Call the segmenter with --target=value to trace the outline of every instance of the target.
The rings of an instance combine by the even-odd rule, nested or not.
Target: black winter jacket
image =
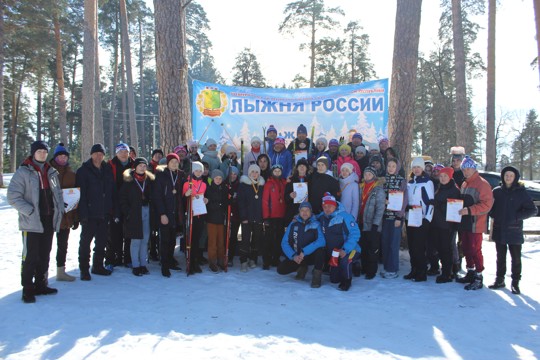
[[[213,181],[212,184],[208,186],[204,196],[208,199],[208,203],[206,204],[207,210],[206,222],[213,224],[224,224],[226,219],[227,204],[228,198],[228,190],[224,182],[217,186]]]
[[[316,172],[312,176],[308,192],[309,202],[311,203],[314,214],[318,214],[322,212],[322,199],[325,193],[328,192],[339,200],[339,194],[340,188],[338,180],[329,175]]]
[[[184,175],[182,171],[177,172],[176,184],[173,188],[173,176],[171,179],[171,171],[165,166],[161,165],[156,168],[156,178],[152,187],[152,199],[154,207],[160,226],[162,226],[160,219],[162,215],[166,215],[169,222],[167,226],[175,228],[183,225],[184,221],[184,209],[182,197],[182,188],[185,181]],[[173,194],[173,190],[176,190],[176,194]]]
[[[132,239],[143,239],[144,235],[143,232],[142,209],[143,206],[151,206],[151,190],[155,176],[150,171],[146,171],[146,181],[140,186],[144,188],[144,197],[134,176],[134,169],[126,169],[123,174],[124,184],[121,188],[120,193],[120,207],[124,220],[123,225],[124,237]]]
[[[103,161],[100,170],[94,166],[90,158],[77,170],[76,177],[77,186],[80,188],[79,215],[81,222],[90,218],[109,219],[113,212],[113,196],[115,196],[115,190],[114,181],[110,165]]]
[[[441,229],[450,230],[448,229],[456,230],[457,228],[455,223],[446,222],[447,202],[448,199],[461,199],[461,194],[455,183],[454,179],[450,179],[449,183],[445,185],[439,183],[436,189],[434,197],[434,212],[433,219],[431,224],[436,227]]]

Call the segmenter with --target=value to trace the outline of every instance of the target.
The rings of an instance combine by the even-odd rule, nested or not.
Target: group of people
[[[493,238],[497,245],[497,277],[490,289],[505,288],[506,254],[509,249],[512,260],[512,293],[519,293],[523,220],[536,214],[536,207],[521,184],[518,170],[508,165],[501,172],[502,185],[494,189],[478,174],[476,162],[460,147],[451,148],[451,166],[446,166],[418,157],[412,159],[410,175],[406,175],[397,153],[386,138],[379,139],[378,148],[365,146],[361,133],[354,133],[348,143],[343,139],[308,139],[306,126],[299,126],[294,140],[288,146],[272,124],[263,138],[253,137],[245,154],[232,145],[223,145],[219,152],[217,142],[209,137],[202,146],[193,140],[165,155],[159,148],[153,151],[149,162],[124,143],[117,144],[114,158],[105,162],[105,147],[99,143],[92,146],[89,159],[74,173],[69,164],[69,150],[59,143],[48,162],[49,146],[43,141],[33,142],[29,156],[14,174],[8,188],[8,201],[19,213],[19,228],[23,233],[22,298],[25,303],[35,302],[35,295],[55,294],[58,290],[48,286],[48,268],[53,236],[57,233],[57,281],[76,280],[64,271],[70,230],[81,226],[79,257],[80,280],[89,281],[93,275],[109,276],[117,265],[130,267],[134,276],[148,275],[148,261],[160,261],[162,277],[171,277],[171,271],[181,271],[180,265],[174,254],[178,235],[185,255],[188,274],[197,274],[207,264],[210,271],[217,273],[234,266],[234,257],[238,254],[241,273],[256,268],[260,257],[264,271],[276,266],[278,274],[296,273],[295,279],[304,280],[312,264],[311,287],[320,288],[324,272],[343,292],[350,289],[353,277],[364,275],[368,281],[379,274],[386,279],[399,277],[399,255],[403,225],[406,229],[411,269],[403,278],[418,282],[426,281],[429,275],[437,276],[436,283],[460,282],[468,291],[483,288],[482,234],[487,231],[488,215],[494,219]],[[80,188],[78,207],[66,213],[62,189]],[[448,203],[461,201],[460,220],[447,217]],[[467,275],[459,276],[463,256],[466,260]],[[95,243],[92,256],[90,246],[93,239]]]

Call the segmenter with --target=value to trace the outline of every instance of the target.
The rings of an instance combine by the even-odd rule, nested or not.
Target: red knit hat
[[[439,175],[444,173],[445,175],[446,173],[451,180],[453,178],[454,170],[452,167],[445,167],[439,171]]]
[[[180,161],[178,155],[174,153],[170,153],[166,156],[167,162],[167,166],[168,164],[172,159],[177,159],[175,160]]]
[[[324,205],[328,204],[329,205],[333,205],[337,207],[337,202],[334,196],[333,196],[328,192],[327,191],[324,195],[324,196],[322,199],[322,204]]]

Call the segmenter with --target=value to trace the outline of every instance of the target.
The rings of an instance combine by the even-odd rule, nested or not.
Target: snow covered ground
[[[361,358],[378,359],[535,359],[540,356],[540,238],[528,238],[523,249],[523,266],[522,295],[512,295],[509,289],[494,291],[486,289],[468,292],[458,283],[436,284],[432,276],[426,283],[414,283],[400,278],[389,280],[378,277],[370,281],[355,277],[350,292],[340,292],[323,276],[323,287],[316,289],[309,288],[310,274],[304,282],[294,281],[294,275],[280,276],[274,271],[253,270],[242,274],[237,264],[227,273],[213,274],[204,268],[203,273],[188,277],[182,272],[177,272],[169,279],[162,277],[157,263],[150,264],[150,275],[141,278],[133,276],[128,268],[117,269],[110,277],[93,276],[91,282],[56,282],[55,242],[50,263],[50,285],[59,289],[58,295],[39,297],[34,305],[21,302],[20,275],[21,237],[17,227],[17,213],[6,203],[6,189],[0,189],[0,357],[4,359],[151,359],[234,359],[357,359]],[[485,241],[483,245],[486,265],[484,276],[486,285],[493,281],[495,270],[495,244]],[[79,230],[70,236],[67,270],[78,277],[77,260]],[[401,275],[409,271],[408,255],[404,250],[401,257]],[[528,221],[528,227],[540,229],[540,218]]]

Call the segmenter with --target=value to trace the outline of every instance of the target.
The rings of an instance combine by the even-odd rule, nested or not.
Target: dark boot
[[[453,279],[452,275],[447,275],[443,274],[436,277],[436,283],[440,284],[443,283],[448,283],[453,281]]]
[[[519,284],[519,280],[512,280],[511,286],[511,290],[513,294],[518,294],[522,293],[520,291]]]
[[[435,276],[440,274],[440,273],[439,269],[433,266],[432,265],[428,271],[427,270],[427,275],[430,276]]]
[[[483,276],[480,274],[475,273],[474,281],[464,287],[465,290],[478,290],[482,288],[483,286]]]
[[[311,288],[319,288],[321,287],[322,277],[322,270],[316,270],[314,269],[312,273],[312,277]]]
[[[22,294],[22,301],[25,303],[35,303],[36,301],[35,295],[35,291],[34,287],[23,287]]]
[[[410,273],[403,276],[404,279],[407,280],[411,280],[415,279],[416,275],[416,271],[415,269],[411,269]]]
[[[358,277],[360,276],[362,272],[362,268],[361,263],[360,261],[357,261],[352,264],[352,272],[354,277]]]
[[[166,266],[162,266],[161,269],[162,276],[169,278],[170,278],[171,274],[171,273],[168,267]]]
[[[414,277],[413,281],[418,282],[422,282],[427,281],[427,274],[426,270],[422,270],[424,271],[420,271],[416,272],[416,276]]]
[[[304,264],[303,264],[298,268],[297,273],[295,277],[296,280],[304,280],[308,270],[308,266]]]
[[[81,269],[80,272],[80,277],[81,281],[89,281],[91,280],[91,276],[89,270],[89,269],[85,268],[87,269]]]
[[[504,277],[496,277],[496,278],[495,282],[491,285],[488,286],[489,289],[497,289],[504,288],[505,286],[505,284]]]
[[[476,272],[473,270],[468,270],[466,275],[462,277],[458,277],[456,281],[456,282],[464,284],[469,283],[469,284],[473,282],[475,280],[475,276]]]
[[[54,288],[51,288],[45,285],[41,285],[43,286],[36,286],[35,293],[35,295],[50,295],[57,294],[58,292],[58,290]]]
[[[134,267],[132,270],[132,274],[136,276],[141,277],[143,275],[141,271],[140,267]]]
[[[93,274],[107,276],[111,275],[112,272],[111,271],[106,269],[102,266],[92,266],[91,273]]]
[[[345,279],[341,281],[338,287],[338,290],[343,291],[347,291],[350,289],[351,285],[352,279]]]

